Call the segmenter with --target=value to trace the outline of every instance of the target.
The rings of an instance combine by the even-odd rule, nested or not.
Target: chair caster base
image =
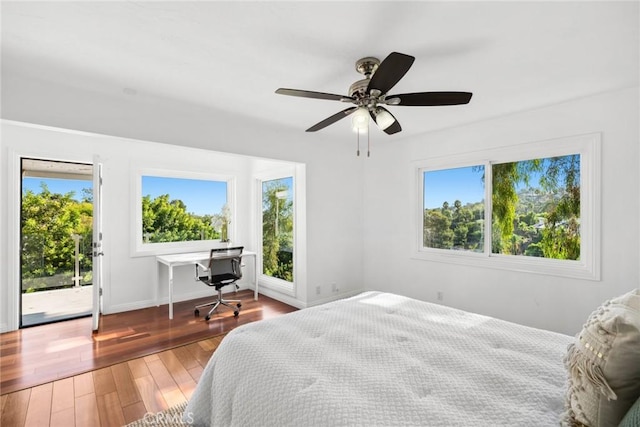
[[[200,310],[196,309],[194,311],[194,316],[197,317],[199,316],[199,311]]]
[[[206,321],[209,321],[210,320],[210,316],[208,315],[204,317],[205,322]]]

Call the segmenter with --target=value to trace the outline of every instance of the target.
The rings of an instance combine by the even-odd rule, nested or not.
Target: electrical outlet
[[[443,301],[443,293],[442,291],[438,291],[437,294],[437,300],[439,301]]]
[[[320,295],[321,293],[321,288],[322,287],[318,286],[316,288],[316,295]]]

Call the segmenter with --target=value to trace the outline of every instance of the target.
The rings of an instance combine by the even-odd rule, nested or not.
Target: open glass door
[[[102,262],[103,258],[102,239],[103,235],[102,230],[102,164],[98,156],[94,157],[93,174],[93,270],[93,296],[92,325],[93,331],[97,331],[99,327],[100,314],[102,310]]]
[[[30,158],[21,158],[20,241],[20,297],[20,327],[28,327],[91,315],[93,290],[92,241],[93,228],[92,221],[92,164]]]

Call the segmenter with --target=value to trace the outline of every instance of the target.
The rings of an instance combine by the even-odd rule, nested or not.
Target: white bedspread
[[[198,425],[227,426],[464,426],[557,426],[562,411],[566,376],[561,360],[572,337],[528,327],[391,294],[367,292],[357,296],[239,327],[226,336],[206,367],[184,414],[184,419]]]

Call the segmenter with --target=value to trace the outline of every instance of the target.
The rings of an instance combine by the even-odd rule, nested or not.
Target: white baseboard
[[[363,289],[357,289],[359,290],[354,290],[346,292],[339,293],[328,297],[310,302],[306,305],[309,307],[320,305],[330,302],[350,297],[357,295],[363,292]]]
[[[106,307],[103,314],[111,314],[135,310],[147,308],[155,306],[169,304],[168,296],[163,298],[162,298],[157,302],[154,300],[148,300],[138,301],[131,303],[122,304],[110,306],[108,309]],[[215,298],[215,290],[205,288],[205,289],[185,294],[174,295],[173,303],[189,300],[208,297]]]
[[[7,323],[0,323],[0,333],[10,332],[9,327]]]
[[[365,291],[362,289],[339,293],[325,298],[306,303],[295,298],[264,287],[259,287],[259,295],[263,295],[300,309],[319,305],[357,295]],[[104,314],[111,314],[141,309],[152,307],[158,305],[168,304],[168,296],[160,300],[157,305],[155,300],[146,300],[112,306],[105,310]],[[174,295],[174,303],[200,298],[209,297],[216,297],[210,290],[206,289],[205,290],[178,295]],[[241,290],[246,289],[250,289],[241,286]]]
[[[290,305],[299,309],[306,308],[307,304],[303,302],[292,297],[267,288],[263,286],[259,286],[259,296],[264,295],[268,297],[284,303]]]

